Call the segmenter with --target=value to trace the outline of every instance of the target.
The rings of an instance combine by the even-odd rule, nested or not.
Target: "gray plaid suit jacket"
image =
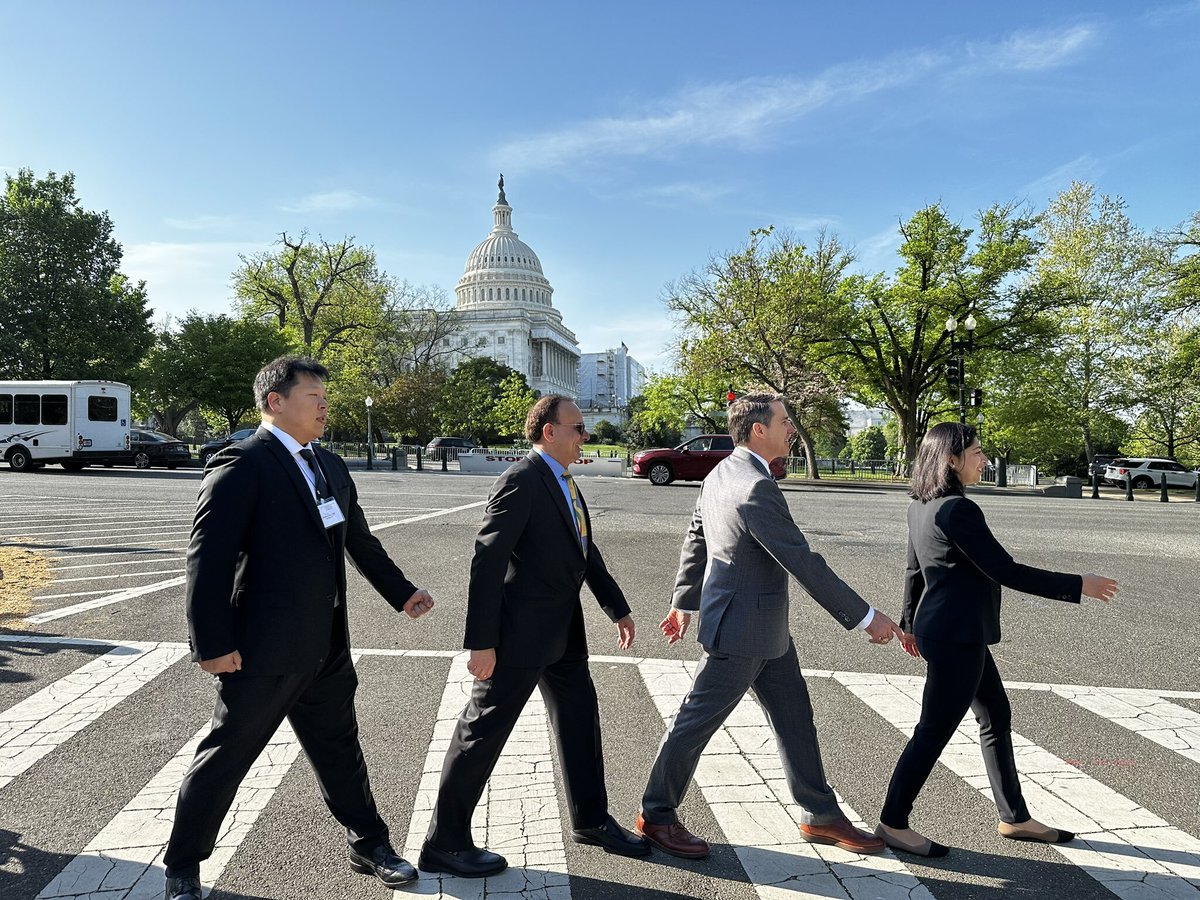
[[[745,447],[739,446],[704,479],[689,531],[683,545],[672,606],[679,610],[700,613],[698,639],[706,649],[734,656],[771,659],[784,655],[789,645],[788,575],[792,577],[849,631],[865,617],[870,606],[831,570],[821,555],[813,551],[792,518],[780,488],[768,472]]]

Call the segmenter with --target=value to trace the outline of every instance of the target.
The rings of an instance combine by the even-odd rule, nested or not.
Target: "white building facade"
[[[578,379],[579,387],[578,403],[584,415],[584,421],[592,428],[599,420],[607,420],[619,425],[626,424],[626,408],[631,398],[640,394],[645,382],[644,368],[629,354],[628,347],[623,343],[617,348],[595,353],[585,353],[580,358]]]
[[[490,234],[469,254],[464,273],[456,285],[456,308],[465,326],[461,335],[451,339],[459,344],[449,361],[451,367],[466,358],[487,356],[524,374],[531,388],[543,394],[555,393],[577,398],[580,354],[575,334],[563,324],[561,313],[552,306],[553,289],[535,252],[512,231],[512,209],[507,202],[501,175],[499,197],[493,209],[494,226]]]

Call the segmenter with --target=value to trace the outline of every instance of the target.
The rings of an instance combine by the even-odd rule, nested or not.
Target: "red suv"
[[[648,478],[651,483],[657,485],[666,485],[675,480],[703,480],[721,460],[730,455],[734,448],[733,438],[727,434],[713,434],[695,437],[672,449],[651,449],[640,451],[633,456],[633,476]],[[781,456],[770,463],[771,474],[778,480],[786,477],[785,461]]]

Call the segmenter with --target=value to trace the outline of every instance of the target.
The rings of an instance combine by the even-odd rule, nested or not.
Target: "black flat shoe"
[[[403,859],[388,844],[381,844],[362,854],[351,847],[349,851],[349,866],[355,872],[374,876],[387,887],[394,888],[408,884],[418,879],[418,873],[412,865]]]
[[[201,884],[198,876],[184,876],[180,877],[167,877],[164,898],[168,900],[201,900],[202,894]]]
[[[926,838],[923,846],[911,846],[900,841],[893,836],[881,826],[877,826],[874,832],[889,848],[917,856],[929,858],[939,858],[948,855],[949,848]]]
[[[603,824],[594,828],[574,829],[571,833],[571,839],[576,843],[599,846],[609,853],[629,857],[644,857],[650,855],[652,848],[650,842],[645,838],[623,828],[610,814]]]
[[[1020,831],[1016,826],[1003,822],[998,825],[998,832],[1001,836],[1011,840],[1039,843],[1054,844],[1066,843],[1074,840],[1076,835],[1072,832],[1051,828],[1046,832],[1037,833]]]
[[[418,861],[418,866],[422,871],[448,874],[465,878],[482,878],[498,874],[507,868],[507,862],[504,857],[486,850],[473,847],[457,851],[447,851],[436,847],[426,841],[423,845]]]

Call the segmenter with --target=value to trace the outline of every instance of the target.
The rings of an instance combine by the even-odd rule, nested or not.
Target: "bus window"
[[[12,424],[13,419],[13,398],[11,394],[0,394],[0,424],[6,425]]]
[[[113,422],[117,421],[117,397],[93,395],[88,397],[88,421]]]
[[[66,425],[68,420],[68,400],[67,395],[51,394],[53,395],[42,395],[42,425]]]
[[[36,394],[16,394],[14,408],[14,424],[23,425],[35,425],[40,424],[40,396]]]

